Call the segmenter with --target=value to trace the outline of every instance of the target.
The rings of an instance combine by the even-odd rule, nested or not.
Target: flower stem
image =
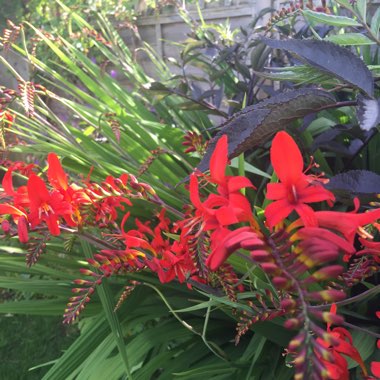
[[[377,295],[380,291],[380,285],[378,285],[360,294],[346,299],[341,301],[335,302],[335,303],[338,307],[361,301],[371,296]],[[325,305],[309,306],[309,308],[316,310],[323,310],[327,309],[329,310],[331,308],[332,304],[323,304]]]
[[[366,334],[372,335],[378,339],[380,339],[380,334],[374,332],[352,324],[347,322],[344,322],[343,325],[352,329],[358,330],[364,332]]]

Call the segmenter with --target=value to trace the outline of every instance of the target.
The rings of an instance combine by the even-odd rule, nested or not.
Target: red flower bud
[[[288,299],[283,299],[280,303],[280,307],[286,311],[290,311],[295,309],[297,305],[297,301],[291,298],[286,298]]]
[[[322,280],[333,279],[337,278],[343,271],[343,267],[339,265],[331,265],[316,271],[313,275],[313,277],[318,280]]]
[[[292,318],[287,320],[284,322],[284,327],[288,329],[295,329],[300,327],[301,321],[298,319],[296,318]]]
[[[346,294],[342,291],[337,290],[333,289],[327,289],[329,290],[324,290],[317,292],[312,292],[307,294],[307,298],[314,301],[320,301],[333,302],[340,301],[346,298]]]
[[[7,233],[10,231],[10,224],[8,220],[4,220],[1,222],[1,226],[4,232]]]
[[[264,250],[255,250],[251,252],[251,255],[252,259],[258,262],[264,262],[271,258],[271,254],[268,252]]]
[[[287,278],[278,276],[279,277],[274,277],[272,280],[273,285],[277,288],[284,289],[288,289],[290,285],[290,283],[288,279]]]
[[[18,231],[19,241],[22,243],[27,243],[29,239],[28,236],[28,223],[25,217],[23,216],[21,216],[18,220]]]
[[[267,273],[270,274],[274,274],[281,273],[281,272],[278,266],[274,263],[264,263],[260,264],[261,268]]]
[[[97,274],[92,271],[88,269],[82,268],[80,268],[80,273],[82,273],[84,275],[89,276],[98,277],[98,274]]]

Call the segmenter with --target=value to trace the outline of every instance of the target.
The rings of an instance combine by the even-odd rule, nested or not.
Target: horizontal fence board
[[[255,6],[256,2],[252,2],[249,6],[234,6],[218,8],[208,9],[202,10],[202,16],[205,21],[209,21],[217,19],[224,19],[236,17],[240,17],[243,15],[254,15],[256,12],[256,8]],[[174,23],[179,22],[183,22],[182,18],[178,14],[174,14],[168,15],[162,14],[155,16],[144,16],[139,18],[137,22],[138,26],[150,25],[158,23],[163,24]],[[200,19],[198,12],[194,11],[188,12],[192,18],[199,21]]]

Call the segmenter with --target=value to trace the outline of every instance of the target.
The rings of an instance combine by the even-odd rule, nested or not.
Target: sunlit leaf
[[[362,26],[359,22],[351,18],[343,16],[339,16],[325,13],[312,11],[312,10],[305,9],[301,11],[308,21],[312,21],[317,23],[321,23],[329,25],[341,27],[356,26]]]
[[[342,34],[330,35],[323,40],[325,41],[329,41],[334,43],[338,45],[347,46],[353,46],[372,45],[376,43],[376,42],[372,40],[365,35],[361,33],[344,33],[346,34]]]

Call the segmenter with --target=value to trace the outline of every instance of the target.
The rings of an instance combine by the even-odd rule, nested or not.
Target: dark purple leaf
[[[373,128],[374,128],[379,124],[380,120],[380,99],[372,99],[366,98],[362,96],[359,96],[358,99],[357,115],[359,122],[360,128],[366,131],[368,131]]]
[[[310,39],[306,40],[297,40],[293,39],[283,40],[266,39],[261,40],[272,48],[283,49],[295,54],[304,60],[310,65],[334,76],[360,89],[372,98],[374,94],[374,81],[371,73],[363,61],[349,50],[345,48],[329,42]]]
[[[345,173],[339,174],[331,178],[329,182],[326,186],[329,190],[333,191],[339,197],[344,199],[357,197],[364,198],[373,198],[380,194],[380,175],[366,170],[353,170]]]
[[[335,98],[329,93],[325,91],[310,88],[306,88],[282,93],[260,102],[252,106],[247,107],[234,115],[220,126],[220,130],[213,139],[209,142],[207,150],[203,158],[197,167],[198,170],[203,171],[209,169],[209,162],[217,142],[222,135],[228,135],[228,151],[229,159],[235,157],[249,149],[261,146],[277,132],[285,128],[296,119],[317,111],[328,105],[335,104]]]

